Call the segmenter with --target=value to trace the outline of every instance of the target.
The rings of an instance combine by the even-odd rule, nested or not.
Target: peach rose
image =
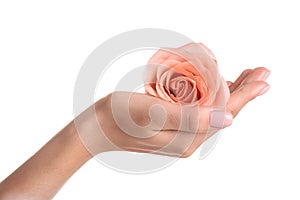
[[[145,89],[147,94],[153,95],[174,103],[188,104],[197,102],[200,105],[204,105],[225,106],[229,97],[229,90],[226,83],[223,78],[219,75],[217,62],[213,52],[204,45],[200,43],[190,43],[178,48],[163,48],[157,51],[150,59],[147,64],[145,82]]]

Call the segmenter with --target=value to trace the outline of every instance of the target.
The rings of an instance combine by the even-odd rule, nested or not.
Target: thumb
[[[262,81],[254,81],[243,85],[232,93],[230,97],[229,101],[227,105],[227,110],[235,117],[246,104],[258,96],[263,94],[268,91],[268,90],[270,87],[266,82]]]

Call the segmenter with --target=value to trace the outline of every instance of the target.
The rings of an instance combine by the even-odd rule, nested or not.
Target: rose
[[[146,93],[174,103],[186,104],[191,103],[197,103],[200,105],[211,105],[224,107],[228,101],[229,95],[229,90],[226,83],[223,78],[219,75],[217,62],[215,57],[211,50],[201,43],[190,43],[178,48],[163,48],[157,51],[150,59],[147,64],[145,82],[145,89]]]

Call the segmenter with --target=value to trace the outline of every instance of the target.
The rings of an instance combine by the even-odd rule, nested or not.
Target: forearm
[[[82,144],[76,131],[75,124],[71,122],[34,155],[2,182],[0,184],[0,199],[51,199],[68,179],[76,171],[86,162],[92,157]]]

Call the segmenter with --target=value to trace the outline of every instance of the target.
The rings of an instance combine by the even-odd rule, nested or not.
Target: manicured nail
[[[270,86],[271,85],[269,85],[265,87],[259,92],[258,96],[260,96],[264,94],[269,90]]]
[[[233,117],[231,113],[227,113],[222,111],[212,111],[210,114],[210,126],[216,128],[224,128],[231,125],[232,123]]]

